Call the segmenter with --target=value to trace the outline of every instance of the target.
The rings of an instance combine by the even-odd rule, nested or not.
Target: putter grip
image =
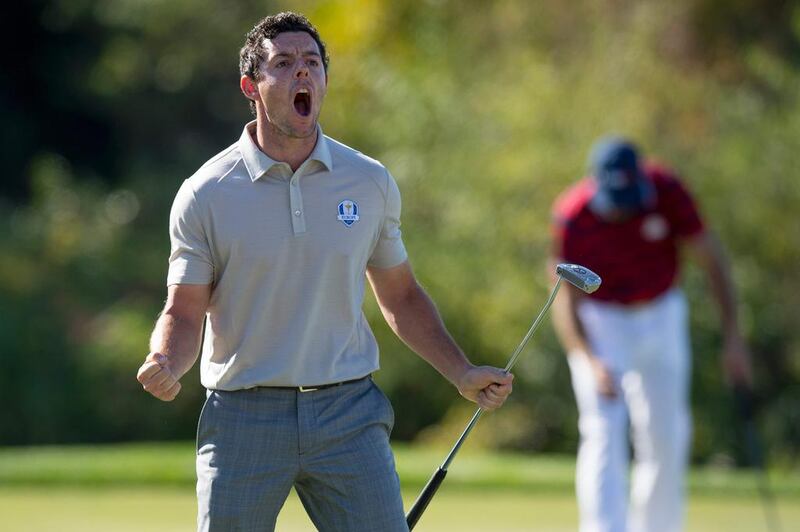
[[[432,498],[435,494],[448,472],[439,467],[432,476],[406,516],[406,519],[409,530],[413,530],[414,527],[427,507]]]

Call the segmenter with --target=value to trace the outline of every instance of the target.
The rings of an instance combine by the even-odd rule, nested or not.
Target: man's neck
[[[288,137],[276,129],[266,119],[257,119],[255,132],[251,132],[254,141],[260,150],[276,161],[287,163],[294,173],[300,166],[311,154],[317,142],[318,130],[312,135],[304,138]]]

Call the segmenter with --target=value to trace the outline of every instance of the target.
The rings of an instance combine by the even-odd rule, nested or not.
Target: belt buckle
[[[320,388],[319,387],[315,387],[299,386],[298,389],[301,393],[316,391]]]

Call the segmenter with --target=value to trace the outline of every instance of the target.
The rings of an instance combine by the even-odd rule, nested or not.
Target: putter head
[[[557,265],[556,274],[578,288],[587,293],[594,293],[600,286],[602,281],[598,275],[587,268],[576,264],[562,263]]]

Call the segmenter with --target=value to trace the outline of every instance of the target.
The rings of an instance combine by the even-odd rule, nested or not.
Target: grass
[[[0,529],[10,531],[130,531],[174,532],[193,529],[195,509],[193,448],[191,443],[170,443],[0,449]],[[453,464],[447,479],[415,531],[527,530],[576,530],[577,522],[573,491],[574,459],[568,456],[535,456],[470,452],[466,448]],[[766,531],[757,490],[757,477],[751,473],[727,470],[697,469],[690,474],[689,491],[688,530]],[[413,501],[421,487],[446,453],[444,449],[427,450],[398,445],[395,450],[407,508]],[[771,471],[771,485],[777,497],[779,513],[785,530],[792,530],[800,520],[800,475]],[[291,495],[279,518],[278,531],[314,531],[295,494]]]

